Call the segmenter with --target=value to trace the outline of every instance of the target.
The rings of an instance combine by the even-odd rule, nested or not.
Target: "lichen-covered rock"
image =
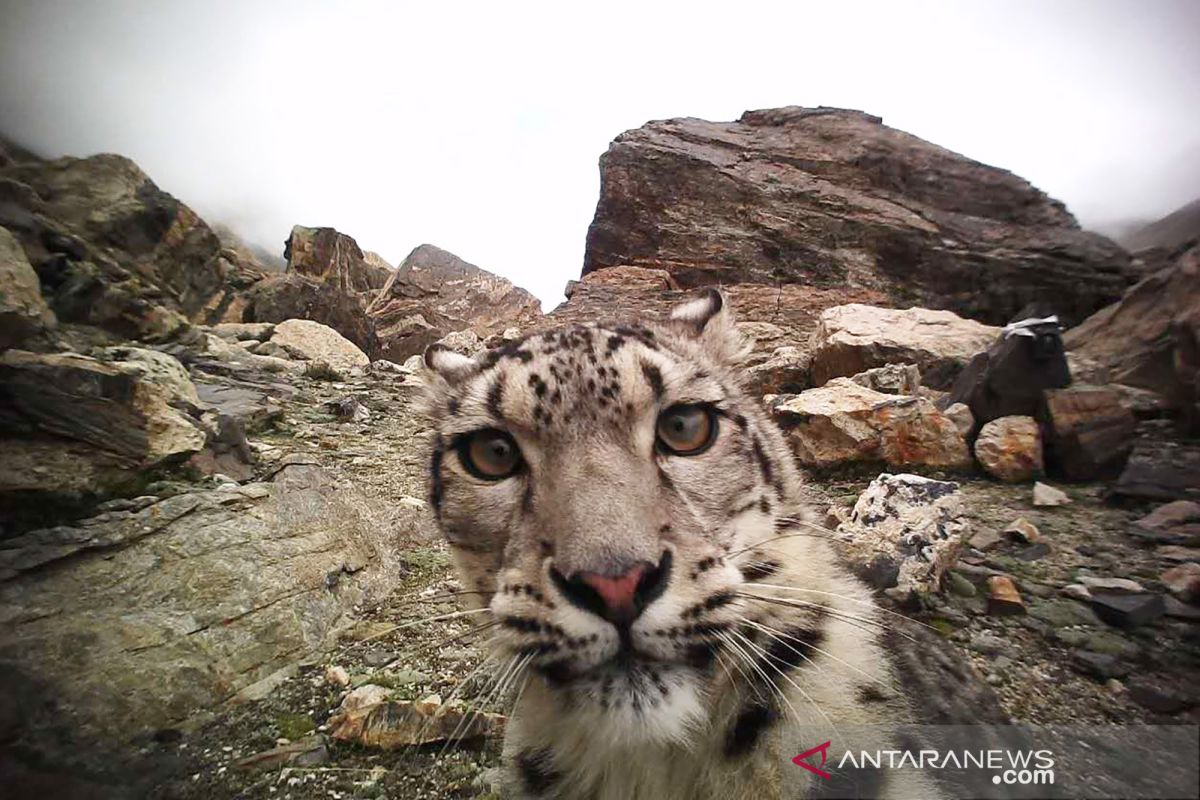
[[[353,238],[328,227],[312,228],[297,225],[293,227],[285,248],[287,271],[317,279],[346,293],[379,291],[385,284],[393,271],[375,254],[369,260]]]
[[[30,336],[55,324],[56,320],[42,297],[38,277],[19,244],[5,228],[0,227],[0,351],[18,344]]]
[[[883,462],[891,466],[921,465],[960,468],[970,466],[971,458],[966,443],[953,423],[943,415],[927,400],[917,397],[903,397],[877,392],[845,378],[837,378],[818,389],[809,390],[798,395],[770,395],[764,399],[776,420],[783,429],[799,461],[805,465],[824,468],[858,462]]]
[[[1132,413],[1122,402],[1120,394],[1107,388],[1080,386],[1072,387],[1044,391],[1039,418],[1045,422],[1045,461],[1052,473],[1074,482],[1116,477],[1124,467],[1133,447],[1136,421]]]
[[[879,557],[890,559],[897,567],[896,587],[902,591],[933,592],[939,587],[943,574],[953,565],[970,529],[958,484],[926,478],[917,475],[884,473],[877,477],[858,498],[848,521],[838,526],[834,535],[844,542],[854,563],[866,564]]]
[[[269,341],[288,349],[295,357],[314,362],[322,362],[341,372],[357,367],[362,368],[369,366],[370,360],[365,353],[335,330],[323,324],[309,320],[293,319],[278,323]]]
[[[345,625],[357,606],[377,601],[395,586],[400,574],[398,535],[379,521],[386,517],[351,486],[315,465],[284,466],[270,482],[184,493],[162,500],[155,499],[60,527],[34,531],[6,540],[0,554],[0,660],[20,673],[34,675],[54,693],[65,722],[128,739],[134,732],[173,725],[202,709],[214,708],[249,686],[334,643],[337,627]]]
[[[1012,173],[984,165],[885,125],[878,117],[846,109],[793,107],[747,112],[736,123],[680,119],[656,121],[619,135],[601,159],[601,195],[587,236],[584,275],[626,265],[665,270],[682,286],[747,283],[866,287],[886,293],[892,302],[947,309],[995,323],[1005,322],[1031,301],[1048,298],[1062,302],[1060,312],[1074,322],[1117,298],[1126,286],[1127,253],[1106,238],[1082,230],[1063,206]]]
[[[813,361],[811,369],[814,385],[820,386],[835,377],[846,377],[889,364],[913,364],[918,367],[924,384],[939,389],[949,387],[962,368],[979,352],[986,349],[999,334],[1000,329],[962,318],[952,312],[915,308],[904,310],[888,309],[854,303],[829,308],[821,313],[811,343]]]
[[[1030,417],[1010,416],[993,420],[984,425],[980,431],[974,446],[976,459],[988,474],[1007,482],[1022,482],[1030,480],[1042,474],[1044,466],[1041,434],[1037,421]]]

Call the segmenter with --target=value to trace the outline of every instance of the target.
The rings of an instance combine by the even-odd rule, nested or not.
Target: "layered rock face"
[[[225,317],[241,292],[262,276],[261,264],[246,260],[246,253],[224,248],[216,235],[190,208],[157,187],[130,159],[107,154],[83,158],[63,158],[52,161],[25,160],[0,168],[0,224],[15,236],[40,278],[46,301],[61,320],[97,325],[119,335],[143,339],[166,338],[190,321],[215,322]]]
[[[541,317],[540,303],[534,296],[505,279],[481,269],[440,248],[426,244],[415,248],[391,276],[367,310],[379,336],[378,357],[399,362],[423,351],[425,347],[449,333],[469,328],[481,336],[498,333],[512,326],[524,327]]]
[[[1103,309],[1066,333],[1064,342],[1071,352],[1101,363],[1108,368],[1115,382],[1151,390],[1161,395],[1177,409],[1194,408],[1198,400],[1197,390],[1200,377],[1200,243],[1195,243],[1178,253],[1167,266],[1136,284],[1116,303]]]
[[[1121,295],[1129,256],[1109,239],[1082,231],[1062,205],[1009,172],[989,167],[882,124],[880,119],[855,110],[790,108],[748,112],[733,124],[681,119],[653,122],[618,137],[601,159],[601,195],[587,239],[584,274],[621,265],[664,269],[683,287],[717,283],[807,284],[872,288],[887,295],[896,304],[948,309],[989,323],[1003,323],[1031,301],[1049,300],[1066,321],[1077,321]]]

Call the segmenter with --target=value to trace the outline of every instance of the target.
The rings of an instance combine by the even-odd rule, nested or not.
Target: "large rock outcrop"
[[[424,244],[413,250],[390,277],[367,310],[378,335],[378,357],[401,362],[451,332],[469,328],[481,336],[498,333],[512,326],[523,327],[541,318],[540,303],[534,296],[505,279],[484,270],[432,245]]]
[[[683,287],[717,283],[796,283],[873,288],[890,296],[892,304],[947,309],[991,323],[1003,323],[1031,301],[1050,300],[1066,321],[1077,321],[1121,295],[1129,256],[1109,239],[1082,230],[1062,205],[1007,171],[989,167],[882,124],[881,119],[854,110],[791,108],[748,112],[731,124],[683,118],[654,122],[619,136],[601,158],[601,195],[587,239],[584,274],[621,265],[664,269]]]
[[[374,253],[369,259],[354,239],[331,228],[310,228],[295,225],[286,244],[285,255],[288,271],[318,279],[349,293],[376,292],[384,287],[393,270]]]
[[[29,337],[55,324],[56,319],[47,306],[41,294],[38,277],[15,238],[4,228],[0,227],[0,351],[17,344]]]
[[[381,599],[398,582],[400,547],[372,501],[319,466],[298,464],[284,467],[268,481],[117,502],[97,516],[3,540],[0,549],[0,666],[9,680],[13,670],[49,688],[73,726],[125,741],[135,732],[169,726],[202,709],[214,707],[308,654],[332,645],[337,628],[346,625],[356,605]]]
[[[15,235],[38,274],[47,303],[63,321],[93,324],[119,335],[142,339],[165,338],[189,322],[216,322],[226,317],[239,294],[262,276],[261,265],[245,260],[247,255],[224,248],[216,235],[190,208],[162,190],[129,159],[105,153],[87,158],[61,158],[53,161],[25,160],[0,168],[0,223]]]
[[[1151,390],[1163,396],[1173,406],[1182,410],[1196,407],[1200,376],[1200,244],[1195,244],[1173,257],[1170,264],[1134,285],[1118,302],[1101,310],[1064,335],[1064,342],[1071,352],[1100,363],[1108,368],[1114,382]]]

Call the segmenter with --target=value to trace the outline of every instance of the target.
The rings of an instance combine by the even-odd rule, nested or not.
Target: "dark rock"
[[[323,736],[314,735],[240,759],[235,765],[238,769],[251,770],[279,770],[287,766],[310,767],[321,766],[329,761],[329,753]]]
[[[1069,386],[1071,379],[1057,322],[1005,330],[987,350],[976,355],[954,381],[949,394],[939,405],[944,408],[955,403],[964,403],[969,407],[978,426],[1003,417],[1033,417],[1038,412],[1044,390]],[[1028,331],[1031,335],[1022,335],[1015,331]]]
[[[1050,553],[1050,546],[1043,542],[1039,542],[1017,551],[1015,557],[1022,561],[1034,561],[1042,558]]]
[[[1119,394],[1110,390],[1091,387],[1072,387],[1046,391],[1039,415],[1045,429],[1045,457],[1048,471],[1071,481],[1086,481],[1116,477],[1124,467],[1132,448],[1136,421],[1130,411],[1123,405]]]
[[[1151,442],[1139,442],[1134,448],[1123,471],[1112,489],[1112,494],[1118,498],[1164,501],[1185,500],[1200,501],[1200,444],[1194,441],[1170,442],[1155,441]]]
[[[1097,653],[1084,650],[1072,652],[1072,665],[1080,672],[1102,681],[1118,678],[1128,675],[1131,669],[1129,665],[1123,662],[1115,656],[1109,654]]]
[[[282,275],[274,275],[259,282],[246,294],[243,322],[281,323],[291,319],[311,320],[328,326],[353,343],[371,358],[379,357],[380,349],[374,323],[366,314],[363,298],[356,294],[347,292],[336,286],[295,272]]]
[[[1165,614],[1165,604],[1162,596],[1155,594],[1125,594],[1092,592],[1092,608],[1101,619],[1111,625],[1123,628],[1134,628],[1152,622]]]
[[[859,578],[873,588],[881,590],[891,588],[897,585],[899,572],[899,566],[895,559],[881,553],[877,554],[865,563],[855,564],[854,569]]]
[[[681,119],[653,122],[617,137],[601,160],[601,195],[587,239],[584,275],[620,265],[666,269],[681,286],[743,282],[865,286],[885,291],[899,304],[944,308],[992,322],[1007,321],[1030,301],[1051,298],[1062,301],[1061,313],[1075,321],[1117,298],[1126,285],[1124,251],[1103,237],[1082,232],[1065,208],[1013,174],[977,163],[882,124],[880,119],[854,110],[791,108],[748,112],[734,124]]]
[[[1190,693],[1186,690],[1190,687],[1182,687],[1151,678],[1138,676],[1130,679],[1126,685],[1130,698],[1143,707],[1158,714],[1170,715],[1178,713],[1194,706],[1196,702],[1194,687]]]
[[[1173,597],[1165,597],[1166,616],[1191,622],[1200,622],[1200,607],[1182,602]]]

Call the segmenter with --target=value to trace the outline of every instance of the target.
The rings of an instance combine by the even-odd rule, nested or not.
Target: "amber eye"
[[[692,404],[694,405],[678,405],[667,409],[659,416],[657,424],[657,442],[660,448],[671,454],[687,456],[699,454],[708,448],[714,440],[717,428],[713,410],[707,405]]]
[[[485,429],[465,435],[459,442],[458,449],[462,462],[468,470],[477,477],[487,480],[499,480],[509,477],[521,467],[523,461],[520,451],[512,437],[505,432],[493,429]]]

